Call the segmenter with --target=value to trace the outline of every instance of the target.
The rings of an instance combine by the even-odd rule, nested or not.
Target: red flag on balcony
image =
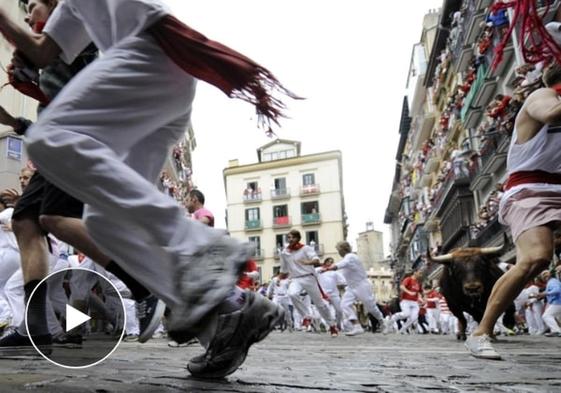
[[[538,13],[535,0],[515,0],[508,2],[497,1],[490,9],[491,13],[504,9],[510,8],[514,9],[513,14],[508,31],[504,35],[501,41],[495,49],[495,55],[491,67],[494,71],[502,61],[504,49],[511,38],[512,33],[517,25],[520,25],[519,40],[520,47],[524,60],[528,63],[535,64],[542,61],[549,62],[552,58],[561,64],[561,49],[547,30],[544,25],[542,18]],[[544,15],[548,13],[550,6],[550,1],[547,2]]]

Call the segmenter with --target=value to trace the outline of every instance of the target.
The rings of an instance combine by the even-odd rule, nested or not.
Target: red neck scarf
[[[556,83],[558,84],[554,84],[551,88],[556,91],[557,94],[561,96],[561,83]]]
[[[279,125],[279,117],[286,117],[284,113],[286,107],[280,99],[273,97],[273,93],[279,93],[294,99],[302,99],[286,89],[282,85],[271,72],[247,57],[218,42],[210,40],[205,36],[189,27],[171,15],[167,15],[156,22],[148,30],[165,53],[181,68],[190,75],[213,85],[221,90],[230,97],[241,99],[255,106],[258,118],[258,124],[270,136],[274,135],[271,127],[271,123]]]
[[[297,243],[293,245],[288,244],[288,249],[292,251],[296,251],[300,249],[305,245],[301,243]]]

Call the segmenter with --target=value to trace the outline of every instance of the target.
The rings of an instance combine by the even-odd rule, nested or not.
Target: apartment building
[[[314,246],[320,258],[332,257],[337,259],[335,244],[339,241],[346,239],[347,231],[343,192],[342,165],[342,156],[340,151],[331,151],[305,155],[301,155],[301,144],[297,141],[277,139],[257,149],[257,162],[241,166],[237,160],[231,160],[228,167],[223,170],[227,204],[227,226],[231,235],[239,239],[252,242],[256,247],[255,258],[258,263],[263,281],[268,281],[280,268],[280,251],[287,243],[286,237],[289,230],[298,229],[301,233],[303,243]]]

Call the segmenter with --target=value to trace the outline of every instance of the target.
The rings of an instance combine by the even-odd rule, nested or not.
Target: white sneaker
[[[346,336],[354,336],[359,335],[364,333],[364,329],[358,324],[357,324],[353,326],[353,327],[350,331],[346,332],[345,333]]]
[[[496,352],[491,344],[491,338],[486,334],[480,336],[476,336],[470,335],[466,340],[464,344],[472,356],[478,358],[494,360],[502,360],[501,356]]]
[[[391,319],[392,318],[387,318],[385,319],[384,320],[384,325],[383,334],[388,334],[394,331],[393,322]]]

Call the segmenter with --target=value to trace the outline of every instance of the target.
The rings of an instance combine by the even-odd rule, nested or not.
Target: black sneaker
[[[147,341],[151,338],[158,327],[165,311],[165,304],[153,295],[149,295],[141,301],[136,303],[136,307],[137,317],[139,321],[139,325],[140,333],[138,337],[138,342],[143,343]]]
[[[82,335],[74,334],[69,334],[63,333],[53,337],[52,342],[54,346],[68,348],[81,348],[82,346],[83,339]]]
[[[0,357],[15,356],[27,356],[40,355],[34,347],[29,337],[22,335],[15,330],[12,333],[5,336],[0,340]],[[34,336],[33,340],[38,349],[45,355],[50,355],[52,352],[52,338],[50,334],[45,334],[47,335]]]
[[[216,334],[213,338],[205,354],[194,357],[189,361],[187,368],[193,377],[208,379],[222,378],[236,371],[244,361],[251,345],[264,339],[284,317],[284,310],[264,297],[258,296],[253,292],[245,291],[246,300],[242,309],[228,314],[223,314],[218,317],[218,325],[216,329]]]

